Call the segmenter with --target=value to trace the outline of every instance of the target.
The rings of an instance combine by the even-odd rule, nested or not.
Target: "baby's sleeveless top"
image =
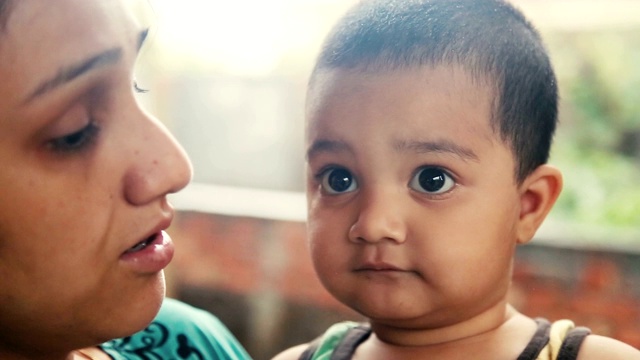
[[[576,327],[570,320],[558,320],[551,325],[546,319],[536,318],[537,329],[534,335],[522,353],[518,356],[517,360],[577,360],[579,349],[585,337],[590,334],[590,329],[583,327]],[[341,322],[330,327],[325,334],[312,342],[299,358],[301,360],[348,360],[352,358],[358,346],[370,336],[371,330],[370,325],[352,322]]]

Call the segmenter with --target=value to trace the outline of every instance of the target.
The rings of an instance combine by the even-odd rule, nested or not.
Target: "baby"
[[[335,298],[368,318],[367,324],[339,323],[314,342],[286,350],[275,359],[640,359],[640,351],[616,340],[591,334],[586,328],[575,328],[570,321],[550,322],[521,315],[507,301],[516,246],[530,241],[563,189],[561,172],[546,163],[557,120],[557,86],[554,72],[539,34],[517,9],[500,0],[375,0],[360,2],[338,22],[324,44],[309,83],[306,111],[308,234],[313,265],[323,285]]]

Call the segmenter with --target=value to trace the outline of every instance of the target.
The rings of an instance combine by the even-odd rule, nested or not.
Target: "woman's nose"
[[[139,138],[135,143],[135,149],[131,154],[132,158],[125,160],[129,162],[130,166],[125,176],[125,197],[128,202],[135,205],[142,205],[163,197],[170,193],[176,192],[185,187],[190,181],[192,177],[192,166],[186,152],[164,126],[158,120],[143,113],[146,118],[140,129]]]
[[[376,192],[371,192],[363,191],[362,196],[359,200],[357,216],[349,231],[349,238],[351,242],[370,243],[377,243],[383,241],[391,241],[397,243],[405,243],[407,235],[405,220],[403,220],[402,195],[392,190],[381,190]]]

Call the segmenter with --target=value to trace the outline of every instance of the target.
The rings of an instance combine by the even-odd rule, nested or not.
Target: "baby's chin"
[[[422,326],[420,320],[426,314],[423,312],[417,311],[409,309],[396,307],[393,308],[381,306],[374,304],[357,302],[343,303],[373,323],[378,323],[390,326],[405,327],[409,328]]]
[[[350,303],[352,304],[344,303],[366,318],[373,324],[401,329],[412,330],[419,330],[444,328],[465,320],[456,314],[443,310],[424,308],[395,306],[393,307],[386,307],[367,303],[363,304]]]

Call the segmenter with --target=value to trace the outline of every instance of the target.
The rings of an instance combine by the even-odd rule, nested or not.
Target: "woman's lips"
[[[128,268],[137,273],[144,274],[151,274],[159,272],[169,264],[174,254],[174,245],[169,235],[164,231],[160,231],[134,246],[123,253],[120,257],[120,261]]]

